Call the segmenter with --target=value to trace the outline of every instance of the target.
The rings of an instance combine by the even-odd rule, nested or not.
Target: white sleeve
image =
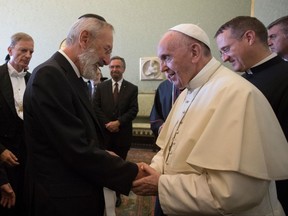
[[[150,166],[160,173],[162,174],[163,172],[163,167],[164,163],[163,161],[164,157],[163,156],[163,149],[162,149],[158,152],[157,153],[153,158],[152,158]]]
[[[208,170],[200,175],[196,174],[191,174],[161,175],[159,182],[158,190],[161,206],[165,214],[172,215],[198,215],[196,216],[205,215],[224,215],[235,212],[238,212],[244,209],[246,210],[250,209],[259,204],[267,192],[270,182],[265,180],[258,179],[240,174],[235,172],[229,172]]]

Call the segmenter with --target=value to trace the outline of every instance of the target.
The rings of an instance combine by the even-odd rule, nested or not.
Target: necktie
[[[89,89],[88,82],[84,81],[82,77],[79,78],[79,79],[81,83],[81,84],[83,87],[88,98],[90,99],[89,93]]]
[[[26,75],[27,72],[20,72],[14,71],[11,73],[11,77],[22,78]]]
[[[114,101],[115,105],[118,101],[119,92],[118,89],[118,85],[117,81],[114,85],[114,89],[113,93]]]
[[[88,96],[90,101],[92,101],[92,92],[93,94],[92,89],[92,85],[90,80],[87,81],[88,92]]]

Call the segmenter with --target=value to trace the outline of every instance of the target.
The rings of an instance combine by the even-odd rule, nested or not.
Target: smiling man
[[[104,131],[106,143],[105,149],[107,149],[115,153],[125,160],[132,143],[132,121],[135,119],[138,112],[138,102],[137,98],[138,94],[138,87],[124,79],[123,75],[126,68],[126,63],[123,57],[115,56],[111,58],[109,66],[111,78],[108,80],[98,85],[95,97],[93,101],[96,114]],[[120,206],[121,202],[121,197],[119,193],[117,193],[116,207]]]
[[[215,35],[217,44],[223,60],[225,62],[230,62],[234,70],[240,72],[245,71],[243,77],[255,85],[266,97],[270,103],[278,119],[278,120],[288,141],[288,63],[275,54],[270,51],[267,40],[267,31],[264,25],[257,18],[246,16],[239,16],[223,24],[218,30]],[[288,180],[276,181],[278,197],[284,209],[286,214],[288,214]]]
[[[24,96],[24,121],[28,153],[28,161],[27,165],[30,187],[27,196],[29,203],[29,215],[51,216],[55,215],[84,216],[104,216],[104,204],[103,187],[128,195],[133,181],[137,176],[139,170],[136,164],[128,162],[102,149],[104,141],[100,126],[97,120],[87,93],[87,85],[82,78],[89,79],[95,79],[98,67],[110,64],[110,56],[113,46],[113,28],[111,24],[97,18],[89,16],[78,19],[72,26],[66,40],[66,47],[56,53],[48,60],[39,66],[33,71]]]
[[[154,157],[150,166],[143,164],[143,169],[151,175],[138,180],[133,183],[133,191],[139,195],[158,195],[161,206],[165,215],[204,215],[232,215],[236,216],[267,215],[283,216],[284,212],[277,198],[274,179],[288,178],[288,162],[287,158],[288,150],[287,142],[273,111],[265,98],[259,90],[246,80],[224,66],[211,55],[209,39],[206,33],[199,27],[193,24],[180,24],[170,29],[162,37],[158,46],[158,56],[161,62],[161,71],[166,73],[178,88],[187,87],[179,96],[168,116],[156,142],[161,149]]]

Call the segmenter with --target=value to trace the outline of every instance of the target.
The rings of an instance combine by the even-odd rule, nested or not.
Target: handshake
[[[138,167],[138,173],[134,181],[132,186],[132,190],[135,194],[143,196],[156,196],[158,193],[158,183],[160,176],[160,174],[154,169],[147,164],[142,162],[143,163],[137,163]]]

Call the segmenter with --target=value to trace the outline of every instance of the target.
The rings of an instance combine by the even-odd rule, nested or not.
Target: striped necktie
[[[114,89],[113,93],[114,103],[117,104],[119,95],[118,85],[117,81],[114,85]]]

